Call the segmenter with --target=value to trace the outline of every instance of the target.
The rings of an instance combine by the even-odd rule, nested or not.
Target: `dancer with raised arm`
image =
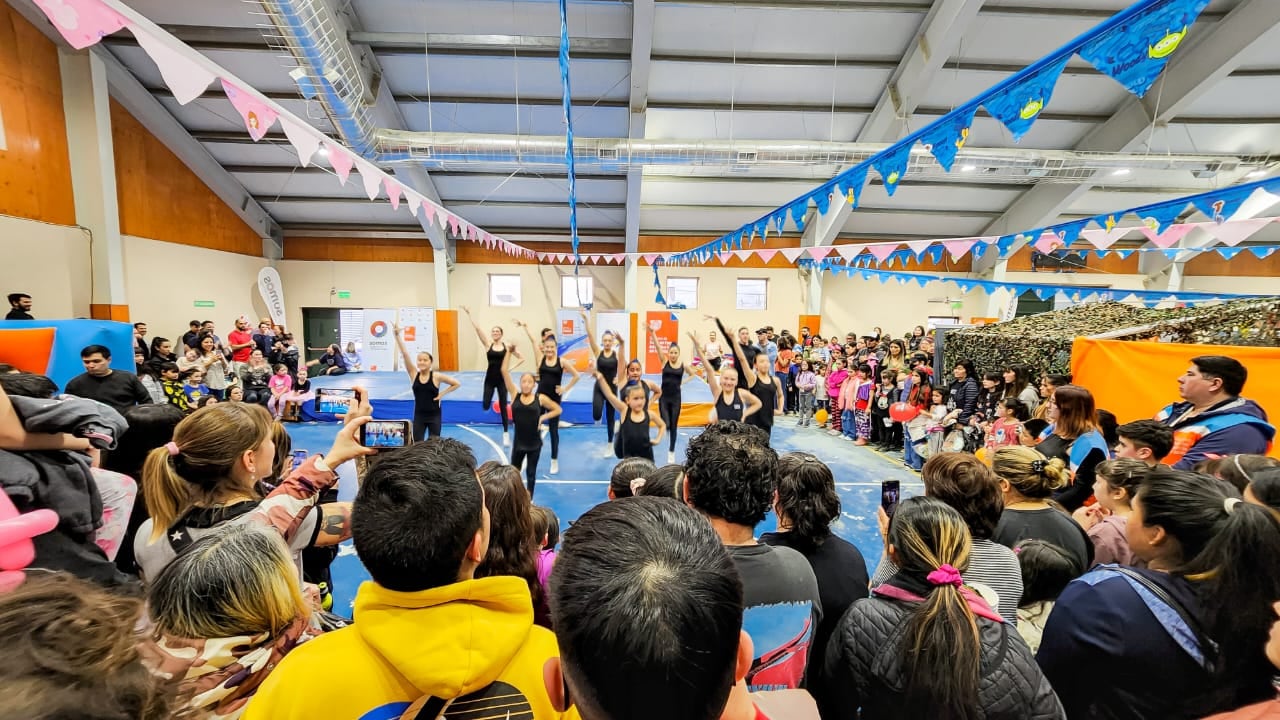
[[[560,405],[537,391],[537,384],[533,373],[527,372],[520,376],[519,387],[510,379],[510,352],[503,360],[501,371],[506,390],[513,395],[512,416],[515,430],[510,459],[511,465],[519,469],[523,466],[530,498],[533,496],[538,462],[542,446],[542,440],[539,431],[540,424],[560,416],[562,410]]]
[[[713,424],[722,420],[743,422],[761,409],[760,400],[750,393],[738,388],[738,371],[729,365],[722,365],[719,372],[708,372],[706,377],[715,399],[714,407],[709,415],[709,423]],[[690,336],[696,346],[699,343],[695,333],[690,332]]]
[[[597,382],[606,396],[606,400],[620,413],[621,420],[615,445],[615,455],[620,459],[631,457],[638,457],[653,461],[654,457],[653,447],[661,443],[663,435],[666,430],[666,424],[661,417],[651,418],[648,406],[648,389],[643,382],[627,384],[622,391],[625,401],[620,399],[597,372]],[[651,440],[649,434],[650,422],[658,428],[657,436]]]
[[[509,375],[504,374],[504,363],[508,354],[514,356],[517,361],[511,368],[517,367],[523,359],[515,346],[505,342],[503,329],[497,325],[492,328],[488,337],[473,317],[468,306],[459,306],[467,315],[473,326],[481,343],[485,347],[487,365],[481,404],[483,408],[490,408],[496,392],[498,400],[500,418],[503,426],[503,446],[510,446],[510,440],[508,412],[508,395]]]
[[[783,414],[784,398],[782,387],[773,375],[771,360],[765,352],[760,352],[750,359],[737,338],[729,336],[719,318],[707,317],[715,321],[721,333],[730,339],[737,363],[741,370],[741,377],[748,391],[760,401],[761,409],[743,421],[761,429],[771,436],[774,417]]]
[[[537,381],[537,392],[551,399],[558,404],[562,403],[562,399],[578,382],[581,376],[577,369],[570,363],[563,360],[559,355],[559,348],[553,331],[544,328],[540,341],[535,342],[529,326],[520,320],[513,321],[526,332],[534,349],[532,357],[541,359],[535,366],[535,377]],[[548,419],[551,453],[550,474],[554,475],[558,474],[559,416]],[[566,370],[573,376],[567,385],[563,385],[563,376]]]
[[[675,448],[677,443],[679,422],[682,404],[682,386],[697,376],[691,367],[681,360],[681,348],[674,340],[665,350],[666,359],[662,365],[660,395],[658,403],[659,416],[669,429],[669,448],[666,462],[672,465],[675,461]],[[663,350],[652,327],[647,327],[648,333],[651,341],[659,354],[663,354]]]
[[[611,331],[606,329],[597,345],[588,314],[585,308],[582,312],[586,334],[594,360],[597,375],[603,377],[610,390],[615,390],[621,379],[619,359],[623,344],[622,340]],[[614,437],[615,408],[605,400],[605,396],[598,380],[593,392],[592,409],[594,422],[599,422],[603,416],[606,425],[608,442],[612,445]]]
[[[413,428],[413,442],[419,442],[428,437],[437,437],[441,435],[442,417],[442,399],[448,394],[455,391],[460,387],[460,383],[452,377],[432,370],[434,359],[430,352],[423,351],[417,352],[416,360],[409,352],[402,339],[402,330],[398,324],[392,324],[395,341],[404,361],[405,367],[411,378],[414,401]]]

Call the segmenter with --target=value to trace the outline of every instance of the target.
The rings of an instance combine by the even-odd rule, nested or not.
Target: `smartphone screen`
[[[360,441],[363,446],[371,448],[402,448],[412,442],[412,426],[409,420],[373,420],[360,427]]]
[[[290,472],[296,469],[304,463],[309,456],[309,452],[304,449],[294,449],[291,454],[291,465]]]
[[[316,413],[344,414],[348,412],[350,406],[355,400],[355,389],[327,388],[321,388],[316,391],[315,407]]]
[[[881,482],[881,506],[889,517],[892,517],[896,511],[900,498],[900,481],[896,480],[890,480]]]

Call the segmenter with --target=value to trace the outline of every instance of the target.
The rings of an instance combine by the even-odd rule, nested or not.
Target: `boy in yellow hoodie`
[[[355,602],[355,623],[299,646],[270,674],[245,712],[243,720],[395,720],[402,717],[437,717],[441,712],[468,717],[558,719],[561,715],[552,707],[543,682],[543,665],[558,654],[555,638],[548,630],[536,626],[527,583],[521,578],[503,576],[474,579],[474,572],[487,553],[490,520],[471,450],[455,439],[433,438],[379,459],[364,479],[352,509],[353,540],[359,556],[374,580],[360,586]]]

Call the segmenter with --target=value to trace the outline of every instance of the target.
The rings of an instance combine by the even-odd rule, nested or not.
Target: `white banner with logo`
[[[399,324],[403,332],[403,341],[411,357],[415,357],[420,352],[429,352],[434,358],[436,337],[434,308],[428,307],[400,307],[399,312]]]
[[[600,342],[600,338],[606,331],[610,331],[617,337],[622,339],[625,344],[625,354],[628,359],[639,356],[637,349],[631,346],[630,330],[631,324],[630,314],[623,311],[600,311],[595,314],[594,328],[597,336],[595,341]]]
[[[365,308],[363,312],[364,325],[362,354],[364,370],[371,372],[395,371],[395,359],[397,352],[392,327],[396,317],[395,310],[383,308]]]
[[[268,266],[261,269],[258,274],[257,282],[260,295],[267,309],[269,315],[273,323],[280,326],[286,326],[286,308],[282,281],[276,269]]]

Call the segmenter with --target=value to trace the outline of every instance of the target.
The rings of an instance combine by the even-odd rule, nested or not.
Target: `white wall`
[[[433,307],[435,303],[435,282],[432,263],[374,262],[344,262],[284,260],[276,264],[284,287],[285,299],[288,308],[286,327],[298,333],[302,332],[302,308],[358,308]],[[337,291],[350,292],[350,298],[338,299]]]
[[[881,284],[878,278],[864,280],[859,277],[835,276],[828,274],[823,278],[822,331],[824,336],[854,332],[866,334],[876,327],[893,336],[900,337],[917,325],[924,325],[927,317],[958,315],[964,323],[971,318],[984,316],[987,304],[987,294],[978,290],[962,293],[954,286],[934,283],[922,288],[913,282],[902,285],[893,279]],[[958,299],[964,304],[958,311],[953,311],[949,301]],[[956,278],[966,277],[957,273]]]
[[[1207,292],[1275,294],[1280,293],[1280,278],[1221,276],[1199,276],[1195,277],[1184,277],[1182,289],[1188,291],[1202,291]]]
[[[703,341],[707,340],[707,333],[715,327],[712,322],[704,319],[704,315],[714,315],[722,320],[726,328],[733,332],[744,325],[753,333],[758,328],[771,324],[778,332],[783,328],[795,329],[799,315],[803,313],[805,305],[805,290],[796,269],[700,267],[662,267],[659,271],[662,294],[667,295],[667,281],[669,277],[698,278],[698,305],[696,309],[676,311],[681,320],[681,340],[689,330],[696,330]],[[736,310],[737,278],[767,279],[766,310]],[[654,288],[652,267],[642,266],[638,272],[638,308],[642,322],[648,311],[666,311],[656,300],[658,288]]]
[[[218,334],[223,337],[234,328],[234,319],[243,314],[254,320],[265,315],[265,305],[261,302],[257,289],[257,272],[268,263],[261,258],[129,236],[123,236],[126,294],[132,321],[148,323],[150,337],[162,336],[176,341],[187,331],[190,320],[214,320]],[[214,307],[194,307],[195,301],[213,301]]]
[[[90,242],[88,233],[80,229],[0,215],[0,244],[3,248],[3,260],[0,264],[0,298],[12,292],[23,292],[32,296],[33,305],[32,315],[39,319],[63,319],[89,316],[91,300]]]

